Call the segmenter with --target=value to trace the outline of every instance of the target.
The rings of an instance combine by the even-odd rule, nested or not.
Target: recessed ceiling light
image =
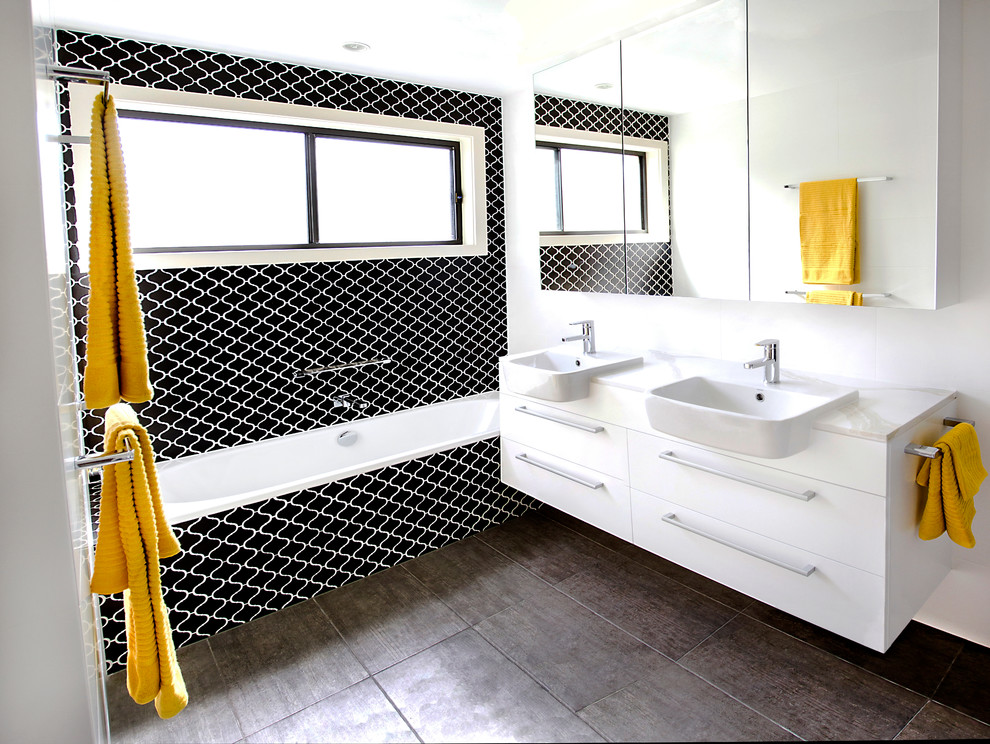
[[[614,84],[610,82],[601,82],[594,85],[595,88],[605,90],[613,88]]]
[[[343,48],[349,51],[356,52],[360,52],[365,51],[370,49],[369,45],[364,42],[349,42],[342,44]]]

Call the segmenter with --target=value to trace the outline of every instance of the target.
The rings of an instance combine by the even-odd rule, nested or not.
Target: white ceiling
[[[36,4],[49,7],[52,21],[58,27],[254,56],[499,95],[526,85],[535,71],[651,25],[670,8],[699,0],[167,0],[35,0]],[[371,50],[358,53],[343,50],[343,43],[357,40],[371,45]]]
[[[509,0],[170,0],[164,3],[141,0],[48,0],[53,23],[59,27],[261,57],[482,92],[498,92],[512,87],[521,74],[529,74],[518,64],[521,33],[517,21],[504,9]],[[357,53],[342,49],[344,43],[353,41],[368,43],[372,49]]]

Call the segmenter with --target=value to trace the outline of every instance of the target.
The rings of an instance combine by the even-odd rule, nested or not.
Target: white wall
[[[0,409],[4,414],[0,429],[0,471],[2,475],[2,521],[0,527],[0,657],[4,663],[0,687],[0,740],[24,742],[89,741],[93,738],[82,626],[80,618],[61,449],[41,191],[33,50],[32,9],[30,0],[6,0],[0,25],[0,69],[4,69],[4,105],[0,107],[0,162],[4,163],[0,191],[0,344]]]
[[[959,414],[975,420],[986,451],[984,462],[990,467],[990,247],[990,91],[985,82],[990,65],[990,1],[968,0],[964,4],[962,268],[960,303],[938,311],[877,308],[855,308],[751,302],[599,295],[540,291],[537,233],[527,209],[532,181],[528,176],[533,104],[525,90],[506,97],[508,292],[510,353],[556,344],[568,321],[595,318],[600,347],[652,348],[743,361],[759,355],[753,344],[764,337],[780,337],[784,367],[960,391]],[[990,641],[990,491],[989,480],[978,497],[974,528],[978,544],[974,550],[956,549],[957,570],[978,577],[967,586],[980,590],[966,602],[984,602],[983,627],[954,627],[954,632]],[[946,597],[927,616],[955,617],[954,598]]]

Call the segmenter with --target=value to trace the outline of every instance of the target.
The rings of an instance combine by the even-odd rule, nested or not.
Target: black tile
[[[111,734],[114,744],[166,744],[170,742],[189,744],[196,742],[235,742],[241,738],[242,732],[227,696],[226,685],[218,669],[208,642],[202,641],[177,650],[177,658],[190,700],[185,709],[172,718],[163,720],[158,717],[153,703],[139,707],[129,696],[126,686],[126,672],[119,672],[108,676],[106,685]]]
[[[478,534],[477,538],[518,563],[549,583],[557,583],[593,565],[595,561],[615,555],[612,551],[582,536],[539,513],[530,513]]]
[[[431,742],[508,741],[553,742],[604,741],[594,731],[470,628],[376,675],[384,690],[423,740]]]
[[[990,648],[966,641],[963,649],[950,668],[948,673],[936,692],[933,699],[949,707],[967,714],[990,724]]]
[[[937,629],[912,621],[884,654],[880,653],[759,602],[755,602],[744,612],[749,616],[867,670],[928,697],[932,696],[964,644],[963,640]]]
[[[367,677],[367,673],[350,652],[344,642],[314,601],[310,600],[214,636],[209,642],[228,687],[230,702],[245,735],[249,735]]]
[[[627,559],[617,556],[614,561],[603,561],[557,585],[559,589],[670,658],[678,659],[717,630],[737,614],[736,610],[714,601],[670,579]]]
[[[929,740],[970,739],[990,739],[990,726],[930,700],[921,711],[902,731],[895,739],[900,740]]]
[[[475,626],[478,632],[529,673],[568,707],[576,711],[632,683],[655,668],[671,663],[632,637],[555,590],[551,590],[502,612]]]
[[[286,744],[297,742],[418,742],[417,738],[372,679],[366,679],[260,731],[248,737],[244,741],[251,744]]]
[[[741,614],[682,659],[681,664],[750,707],[801,737],[809,739],[892,739],[923,706],[925,698]]]
[[[676,664],[666,664],[651,675],[580,711],[579,716],[610,740],[622,742],[758,741],[796,740],[796,736]]]
[[[469,624],[473,624],[493,615],[535,594],[549,589],[547,584],[479,540],[468,538],[405,563],[403,567],[440,598]]]
[[[354,654],[374,673],[394,664],[464,629],[467,625],[439,599],[428,591],[402,567],[398,566],[321,595],[316,600],[346,640]]]

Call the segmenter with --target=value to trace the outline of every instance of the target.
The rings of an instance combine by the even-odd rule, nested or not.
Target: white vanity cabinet
[[[620,426],[583,416],[528,399],[502,393],[500,397],[502,478],[504,482],[552,506],[628,541],[632,541],[628,476],[627,430]]]
[[[916,537],[925,494],[913,481],[921,459],[903,452],[909,442],[930,444],[944,431],[943,418],[956,415],[954,396],[887,439],[867,438],[814,429],[808,449],[785,459],[763,459],[717,450],[658,433],[637,416],[630,416],[632,392],[598,385],[594,396],[581,402],[549,404],[502,393],[502,480],[523,492],[654,553],[780,609],[874,649],[885,652],[951,568],[948,538],[927,542]]]

